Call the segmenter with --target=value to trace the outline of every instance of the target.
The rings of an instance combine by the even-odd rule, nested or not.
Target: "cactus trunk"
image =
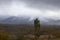
[[[34,32],[35,36],[35,39],[33,40],[38,40],[40,36],[40,23],[38,19],[36,18],[34,21],[35,33]]]

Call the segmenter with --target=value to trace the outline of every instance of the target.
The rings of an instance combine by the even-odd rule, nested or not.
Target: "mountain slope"
[[[28,20],[30,20],[30,17],[19,17],[11,16],[13,17],[9,17],[1,21],[0,22],[0,23],[4,23],[13,24],[28,24],[32,22]]]
[[[7,24],[33,24],[34,23],[34,19],[36,18],[29,17],[25,17],[21,16],[23,17],[10,16],[11,17],[4,18],[0,20],[0,23]],[[60,20],[48,19],[39,19],[41,24],[50,25],[60,25]]]

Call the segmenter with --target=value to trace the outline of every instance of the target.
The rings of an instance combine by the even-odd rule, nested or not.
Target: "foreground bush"
[[[8,40],[9,37],[7,33],[3,32],[1,32],[0,35],[0,40]]]

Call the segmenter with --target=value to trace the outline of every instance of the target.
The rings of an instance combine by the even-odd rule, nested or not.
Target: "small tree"
[[[35,33],[34,32],[35,36],[35,40],[38,40],[40,36],[40,23],[37,17],[34,21]]]

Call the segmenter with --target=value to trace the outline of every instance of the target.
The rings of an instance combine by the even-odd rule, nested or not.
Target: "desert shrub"
[[[22,33],[17,33],[16,35],[17,39],[15,40],[24,40],[24,34]]]
[[[56,35],[56,38],[60,38],[60,32],[59,31],[55,31],[52,33],[55,37]]]
[[[9,37],[7,33],[3,32],[4,33],[0,33],[0,40],[8,40]]]
[[[16,40],[16,35],[12,34],[14,35],[9,35],[9,40]]]

